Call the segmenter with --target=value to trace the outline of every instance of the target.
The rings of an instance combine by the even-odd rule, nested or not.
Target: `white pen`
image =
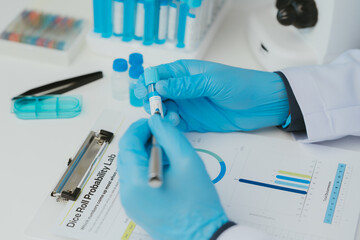
[[[163,168],[162,149],[158,144],[154,136],[152,136],[152,147],[150,152],[149,167],[148,181],[150,186],[156,188],[160,187],[163,182]],[[145,69],[144,73],[145,83],[148,89],[149,102],[151,115],[158,114],[163,118],[162,100],[160,96],[155,89],[155,85],[159,78],[157,70],[150,67]]]

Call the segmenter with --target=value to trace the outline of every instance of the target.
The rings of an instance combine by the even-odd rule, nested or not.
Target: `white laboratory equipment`
[[[360,48],[360,32],[358,24],[360,21],[360,14],[358,14],[360,7],[360,1],[356,0],[278,0],[267,7],[254,10],[249,17],[247,27],[247,35],[250,47],[258,60],[266,70],[277,70],[288,67],[305,65],[320,64],[328,62],[348,49],[356,48]]]
[[[133,52],[141,52],[150,63],[155,64],[165,63],[183,58],[202,58],[231,6],[232,0],[153,0],[93,0],[94,20],[94,29],[88,34],[87,39],[88,46],[93,52],[113,57],[121,55],[127,55]],[[123,14],[119,14],[118,5],[121,3]],[[123,28],[118,27],[120,21],[123,25]],[[117,18],[122,15],[122,22]],[[115,33],[114,29],[121,29]],[[114,12],[116,7],[116,15]],[[122,30],[121,34],[117,34]],[[117,27],[111,27],[113,25]]]

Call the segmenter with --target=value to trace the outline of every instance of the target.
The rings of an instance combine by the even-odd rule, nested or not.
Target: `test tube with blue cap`
[[[137,2],[136,9],[136,13],[135,30],[135,34],[134,38],[137,40],[142,40],[144,35],[145,17],[145,11],[144,0],[138,0]]]
[[[177,32],[176,38],[177,42],[176,47],[180,48],[184,48],[185,46],[185,39],[186,23],[189,10],[189,5],[186,3],[181,3],[179,9],[178,17]]]
[[[158,114],[162,116],[160,117],[163,117],[163,113],[162,102],[161,97],[156,90],[155,85],[158,80],[159,80],[159,76],[156,68],[150,67],[145,69],[144,75],[145,81],[145,85],[147,86],[148,94],[149,98],[150,110],[151,115]]]
[[[93,0],[94,6],[94,32],[100,33],[102,37],[121,36],[123,41],[141,40],[143,45],[152,45],[153,43],[162,44],[168,42],[178,48],[185,48],[186,51],[195,49],[207,32],[209,27],[213,24],[214,19],[219,11],[224,5],[224,0]]]
[[[96,33],[100,33],[103,38],[108,38],[112,36],[113,30],[112,24],[113,20],[112,21],[113,16],[112,11],[113,13],[113,4],[112,0],[93,0],[93,4],[94,24],[94,32]]]
[[[178,15],[178,9],[179,2],[176,0],[170,0],[169,6],[168,21],[168,26],[167,37],[169,41],[175,41],[176,39],[177,33]]]
[[[159,13],[158,34],[156,42],[159,44],[161,44],[165,43],[167,36],[168,24],[169,6],[169,0],[160,0]]]
[[[136,66],[140,65],[140,67],[143,63],[143,55],[139,53],[131,53],[129,56],[129,64],[132,66]]]
[[[139,99],[135,96],[135,89],[138,82],[138,78],[139,78],[142,73],[143,75],[144,69],[142,65],[143,63],[143,55],[139,53],[133,53],[129,55],[129,63],[131,66],[129,70],[129,95],[130,103],[132,106],[139,107],[143,106],[143,101]]]
[[[105,14],[103,8],[103,0],[93,0],[93,10],[94,28],[94,32],[97,33],[102,33],[103,29],[103,14]]]
[[[152,138],[152,147],[150,152],[149,167],[148,178],[148,182],[151,187],[157,188],[161,186],[163,182],[163,165],[162,150],[160,146],[157,142],[154,136]],[[148,89],[151,116],[157,114],[164,118],[161,98],[157,92],[155,88],[155,83],[159,80],[159,76],[156,68],[149,67],[151,68],[146,68],[144,73],[145,83]]]
[[[124,21],[123,23],[124,15],[124,0],[114,0],[113,3],[113,35],[116,36],[121,36],[123,32],[123,27]]]
[[[143,74],[144,70],[145,69],[141,66],[143,65],[133,65],[135,66],[131,66],[129,70],[129,96],[130,104],[135,107],[139,107],[143,106],[143,101],[139,99],[135,96],[135,89],[138,82],[138,80],[141,74]]]
[[[126,100],[128,96],[128,83],[127,79],[128,79],[127,73],[128,65],[126,60],[121,58],[117,59],[115,59],[113,63],[113,71],[111,77],[111,86],[113,99],[114,98],[118,100]]]
[[[144,29],[143,44],[146,45],[152,45],[155,39],[155,24],[157,23],[156,19],[156,1],[154,0],[144,0],[145,16],[145,20],[146,24],[144,25]]]
[[[113,18],[113,4],[112,0],[103,0],[103,7],[104,13],[102,17],[103,17],[103,26],[102,37],[104,38],[108,38],[112,36],[113,30],[113,24],[112,26]]]
[[[198,0],[200,1],[193,1],[191,7],[188,12],[186,20],[185,39],[185,47],[188,49],[192,49],[199,43],[200,37],[200,33],[202,32],[201,27],[201,19],[202,9],[200,6],[202,1]]]
[[[124,0],[124,17],[123,22],[124,20],[123,30],[123,34],[122,41],[128,42],[132,40],[133,40],[134,36],[135,29],[136,9],[136,1],[132,0]]]

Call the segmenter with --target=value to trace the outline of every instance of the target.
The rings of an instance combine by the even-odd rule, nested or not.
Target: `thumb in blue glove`
[[[184,135],[169,123],[163,120],[156,115],[151,117],[148,121],[144,119],[134,123],[127,131],[119,142],[118,170],[120,182],[120,196],[127,215],[143,228],[155,239],[209,239],[218,228],[228,221],[227,217],[221,205],[220,200],[202,161]],[[149,141],[151,134],[155,136],[169,161],[169,165],[164,169],[164,184],[159,188],[151,188],[148,184]]]
[[[164,99],[165,110],[171,117],[165,117],[179,126],[183,131],[198,131],[202,132],[213,131],[219,132],[238,131],[247,131],[265,127],[281,125],[285,122],[289,112],[289,108],[286,90],[283,82],[280,76],[275,73],[244,69],[211,62],[196,60],[179,60],[172,63],[156,66],[160,79],[156,84],[156,88],[159,93]],[[136,95],[139,99],[147,97],[143,80],[137,84]],[[149,108],[146,100],[144,105],[146,110]]]

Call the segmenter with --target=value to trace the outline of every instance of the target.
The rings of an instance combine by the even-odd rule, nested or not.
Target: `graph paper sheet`
[[[305,145],[295,142],[279,140],[241,133],[228,133],[224,134],[214,133],[188,133],[187,137],[203,160],[221,199],[223,205],[230,219],[238,223],[260,229],[277,239],[354,239],[360,211],[360,154],[316,145]],[[105,125],[109,125],[109,118],[114,126],[115,138],[94,170],[93,175],[83,189],[77,201],[68,203],[56,222],[53,231],[56,235],[78,239],[101,239],[144,240],[151,239],[143,230],[127,217],[119,199],[119,186],[116,168],[117,142],[134,118],[115,112],[104,114],[97,124],[100,129]],[[105,169],[107,174],[101,176],[101,181],[90,200],[85,195],[92,191],[95,182],[100,180],[97,174]]]

